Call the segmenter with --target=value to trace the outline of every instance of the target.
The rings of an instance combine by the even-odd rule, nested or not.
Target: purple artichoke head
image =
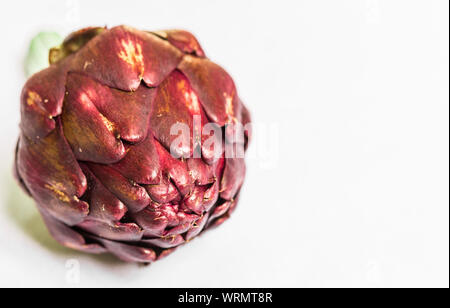
[[[34,199],[51,235],[61,244],[74,249],[94,253],[110,252],[125,261],[149,263],[161,258],[207,229],[220,224],[229,217],[236,205],[245,174],[244,154],[250,137],[250,132],[244,128],[250,123],[249,113],[239,98],[232,78],[219,66],[208,59],[194,36],[188,32],[179,30],[146,32],[123,26],[112,28],[86,28],[72,34],[59,46],[50,51],[50,67],[32,76],[24,86],[21,98],[21,131],[16,152],[15,169],[18,180],[27,193]]]

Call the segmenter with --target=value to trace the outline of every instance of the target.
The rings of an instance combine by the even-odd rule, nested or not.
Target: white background
[[[0,286],[235,287],[449,287],[449,83],[448,1],[375,0],[319,1],[210,1],[183,0],[177,1],[15,1],[1,3],[0,94],[1,108],[0,139]],[[50,238],[31,201],[18,188],[10,175],[19,120],[19,94],[24,81],[22,64],[30,38],[41,30],[55,30],[65,34],[82,26],[127,24],[142,29],[186,28],[196,34],[209,57],[226,68],[236,81],[240,95],[252,112],[257,131],[248,158],[248,175],[238,209],[232,219],[219,228],[202,236],[164,260],[147,267],[121,263],[108,256],[96,257],[63,249]],[[79,263],[79,282],[73,277],[72,262]]]

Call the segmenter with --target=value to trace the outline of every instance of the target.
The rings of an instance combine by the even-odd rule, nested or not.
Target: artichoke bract
[[[195,37],[187,31],[177,30],[150,32],[120,26],[109,29],[101,27],[86,28],[73,33],[59,46],[50,50],[50,66],[32,76],[25,84],[21,98],[21,131],[16,151],[15,172],[21,186],[34,199],[51,235],[64,246],[91,253],[112,253],[124,261],[148,263],[160,259],[209,228],[219,225],[228,218],[235,208],[245,175],[244,154],[250,138],[250,130],[245,128],[251,123],[249,112],[238,97],[233,80],[220,66],[207,59],[204,52]]]

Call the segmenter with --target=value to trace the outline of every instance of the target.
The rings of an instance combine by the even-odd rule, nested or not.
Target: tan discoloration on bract
[[[126,40],[122,39],[120,42],[122,49],[119,54],[118,57],[131,66],[132,68],[140,73],[140,77],[142,77],[144,73],[144,61],[142,52],[142,48],[141,44],[134,42],[130,40]]]
[[[70,202],[70,198],[62,191],[60,186],[62,186],[63,185],[56,183],[58,184],[53,185],[45,184],[45,188],[46,188],[53,192],[57,197],[60,200],[67,203]]]
[[[98,142],[98,137],[92,129],[87,127],[84,128],[79,125],[79,121],[77,117],[73,113],[67,112],[63,113],[64,133],[67,139],[75,144],[80,145],[78,148],[79,153],[83,153],[86,149],[84,145],[90,144]],[[100,117],[105,126],[110,132],[111,127],[108,127],[107,123],[107,119],[100,114]]]
[[[91,97],[95,97],[95,95],[90,88],[84,91],[86,92],[80,95],[80,100],[83,104],[87,106],[90,105],[96,105],[92,102]],[[115,132],[115,128],[114,124],[101,113],[99,111],[99,115],[106,128],[107,128],[109,132],[113,133]]]
[[[61,146],[61,141],[56,131],[37,143],[32,143],[32,141],[25,137],[28,142],[28,151],[32,157],[41,157],[43,161],[39,162],[51,167],[50,168],[53,175],[53,179],[56,184],[44,186],[63,198],[65,193],[62,194],[57,192],[68,191],[68,182],[67,184],[68,179],[63,177],[68,173],[67,161],[63,159],[60,146]],[[78,181],[74,177],[70,181],[72,185],[76,186]],[[82,184],[84,179],[79,179]]]
[[[113,132],[115,131],[114,124],[106,118],[103,114],[99,113],[100,116],[103,122],[107,128],[111,133],[115,133]]]
[[[185,80],[181,80],[177,83],[177,87],[179,91],[183,92],[184,97],[185,99],[185,103],[189,110],[194,114],[199,114],[200,112],[200,106],[199,101],[197,96],[193,91],[193,90],[189,88]]]
[[[42,98],[41,97],[38,93],[33,91],[30,91],[29,90],[27,100],[26,98],[27,105],[31,106],[37,103],[38,104],[42,102]]]
[[[188,101],[188,107],[191,111],[192,112],[196,114],[200,114],[200,106],[197,95],[192,91],[191,91],[184,93],[187,103]]]
[[[160,116],[158,117],[160,117],[166,114],[170,113],[170,108],[169,103],[170,99],[170,95],[167,90],[166,88],[160,88],[159,91],[160,91],[159,94],[163,96],[164,99],[160,100],[161,103],[158,104],[158,108],[156,113]]]
[[[185,90],[186,86],[186,81],[184,80],[180,80],[177,84],[177,86],[178,90],[182,91]]]
[[[237,122],[237,120],[234,114],[233,97],[227,93],[223,93],[223,95],[225,99],[225,111],[228,116],[230,122]]]
[[[92,63],[90,61],[87,61],[84,63],[83,70],[86,70]]]

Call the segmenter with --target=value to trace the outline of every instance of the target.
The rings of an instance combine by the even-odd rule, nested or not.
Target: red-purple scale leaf
[[[187,79],[180,71],[176,70],[169,75],[167,79],[162,82],[158,89],[158,92],[154,103],[152,109],[150,121],[150,126],[156,137],[169,151],[174,151],[175,157],[191,157],[193,152],[193,141],[194,117],[198,118],[198,124],[195,128],[197,129],[196,136],[202,137],[202,129],[201,125],[208,122],[206,117],[202,110],[197,96],[191,88]]]
[[[203,59],[192,56],[185,56],[180,64],[178,68],[183,72],[190,82],[191,85],[197,94],[209,118],[214,122],[220,126],[236,121],[238,114],[240,114],[240,103],[237,98],[235,86],[233,81],[223,68],[207,59]]]
[[[210,214],[206,214],[199,219],[198,219],[189,231],[187,232],[186,237],[186,241],[189,241],[201,233],[205,227],[208,221],[209,215]]]
[[[217,218],[222,216],[228,211],[230,207],[232,202],[231,201],[227,201],[217,206],[212,213],[209,219],[209,221],[211,221]]]
[[[124,26],[119,26],[104,32],[90,41],[77,53],[72,67],[72,71],[83,72],[104,84],[108,86],[127,91],[135,91],[138,87],[143,79],[147,85],[154,87],[158,85],[170,72],[174,70],[182,57],[182,53],[176,48],[169,43],[156,37],[152,34],[136,30],[132,28]]]
[[[147,207],[147,208],[137,213],[132,214],[133,218],[138,224],[142,228],[144,229],[144,237],[158,237],[163,235],[164,231],[168,224],[168,220],[166,216],[160,211],[152,209],[151,207]]]
[[[164,234],[165,237],[169,237],[182,234],[187,232],[192,226],[193,223],[186,223],[175,226],[171,229],[167,230]]]
[[[242,110],[242,123],[244,126],[245,127],[249,124],[251,123],[251,116],[249,111],[245,105],[241,102]],[[247,138],[247,143],[251,141],[252,137],[252,130],[250,125],[250,129],[248,129],[244,131]],[[247,147],[247,144],[246,145]]]
[[[89,204],[90,206],[89,218],[106,222],[112,222],[121,220],[127,212],[126,206],[98,180],[85,164],[80,164],[81,167],[88,181],[88,189],[83,197]]]
[[[55,122],[53,118],[61,114],[65,90],[66,72],[72,58],[69,57],[57,65],[52,65],[46,69],[37,73],[30,78],[25,85],[22,91],[21,98],[21,127],[24,134],[30,138],[35,139],[43,138],[53,130],[55,129]]]
[[[116,170],[126,177],[140,184],[149,184],[144,186],[152,197],[154,201],[161,203],[169,202],[179,198],[179,194],[177,189],[188,194],[193,184],[191,178],[190,180],[186,164],[172,157],[162,145],[149,134],[144,141],[136,145],[129,146],[127,150],[127,154],[121,161],[111,166]],[[170,182],[171,177],[177,188]]]
[[[165,248],[164,249],[176,247],[184,243],[185,242],[184,238],[180,235],[174,235],[172,236],[163,238],[149,239],[142,240],[143,243],[147,244],[161,248]]]
[[[198,215],[192,214],[188,214],[183,212],[179,212],[175,215],[177,215],[178,221],[178,225],[177,225],[171,229],[167,230],[164,234],[165,237],[186,233],[200,217]]]
[[[154,144],[156,142],[150,133],[145,140],[139,144],[128,146],[126,151],[127,153],[123,159],[111,166],[127,178],[132,180],[137,183],[144,184],[156,184],[160,183],[162,175],[162,167],[159,160],[159,156]]]
[[[116,241],[138,241],[142,239],[143,233],[139,226],[134,223],[106,222],[98,220],[91,219],[87,219],[80,224],[76,225],[83,230],[96,235],[103,238]]]
[[[245,177],[245,162],[243,158],[227,158],[225,161],[225,166],[223,175],[220,187],[220,197],[226,200],[232,200],[238,192],[242,185]]]
[[[180,192],[183,196],[189,193],[192,189],[194,185],[192,178],[190,177],[186,162],[176,159],[158,142],[154,140],[154,145],[157,151],[159,157],[160,163],[163,169],[163,175],[168,175],[175,184]]]
[[[239,199],[239,193],[234,199],[230,206],[229,211],[228,209],[228,214],[231,215],[236,210]]]
[[[202,159],[196,158],[187,159],[187,163],[190,175],[197,185],[205,185],[210,184],[214,182],[216,177],[215,172],[215,166],[207,165]]]
[[[176,250],[176,247],[168,249],[166,249],[162,250],[159,255],[158,254],[157,260],[160,260],[165,258],[171,254]]]
[[[67,142],[65,141],[59,123],[55,130],[43,139],[35,141],[29,139],[24,135],[21,136],[18,150],[18,172],[27,187],[44,211],[45,211],[69,225],[73,225],[79,223],[82,219],[88,215],[89,209],[88,204],[78,199],[85,192],[87,185],[85,177],[74,157]]]
[[[109,166],[91,163],[87,165],[94,175],[103,183],[105,187],[115,195],[118,199],[124,203],[131,212],[138,212],[144,209],[149,204],[151,200],[148,194],[144,188],[136,184],[131,182],[120,174],[119,172]]]
[[[214,212],[214,215],[210,218],[208,223],[209,225],[208,227],[214,228],[219,226],[229,219],[232,213],[235,209],[237,204],[238,198],[237,196],[236,199],[232,201],[230,201],[216,208]]]
[[[196,186],[192,191],[190,194],[186,195],[184,199],[182,204],[182,208],[188,211],[196,213],[196,214],[201,215],[204,211],[204,196],[207,189],[207,187],[205,186]]]
[[[193,34],[187,31],[183,30],[163,30],[161,31],[151,32],[168,41],[173,45],[182,51],[187,54],[193,54],[199,57],[205,57],[205,54],[199,43]]]
[[[162,213],[168,220],[168,226],[166,227],[172,227],[176,226],[180,224],[180,219],[178,211],[178,205],[169,205],[165,204],[167,205],[161,205],[160,204],[159,209]],[[181,218],[184,219],[184,216]]]
[[[88,244],[83,236],[51,216],[41,213],[44,221],[50,233],[54,239],[62,245],[69,248],[81,251],[97,254],[104,253],[108,251],[101,245],[94,243]]]
[[[149,248],[141,247],[123,243],[122,242],[112,241],[104,239],[97,237],[92,237],[104,245],[111,253],[115,255],[120,259],[126,262],[150,263],[156,260],[157,256],[154,250]]]
[[[211,208],[215,205],[219,197],[219,183],[217,180],[214,184],[205,191],[203,202],[204,211],[205,211],[209,212]]]
[[[169,179],[163,176],[160,184],[144,185],[152,200],[161,204],[179,201],[181,198],[179,193],[175,185],[171,183]]]
[[[13,175],[16,180],[22,189],[27,195],[32,196],[31,193],[24,182],[19,173],[18,166],[18,153],[19,149],[20,137],[18,141],[16,144],[15,154],[13,170]]]
[[[113,123],[102,114],[99,111],[90,97],[89,93],[90,89],[81,84],[74,74],[69,74],[67,85],[67,93],[62,114],[62,122],[65,135],[77,159],[81,160],[107,164],[115,162],[123,158],[126,153],[123,143],[118,138],[118,130]]]
[[[86,76],[80,74],[70,73],[68,79],[68,85],[72,85],[76,87],[76,91],[78,96],[86,95],[99,112],[111,122],[121,139],[134,143],[142,141],[147,136],[149,120],[150,107],[155,97],[156,89],[147,87],[143,84],[134,92],[125,92],[107,87]],[[72,89],[68,87],[69,94]]]

